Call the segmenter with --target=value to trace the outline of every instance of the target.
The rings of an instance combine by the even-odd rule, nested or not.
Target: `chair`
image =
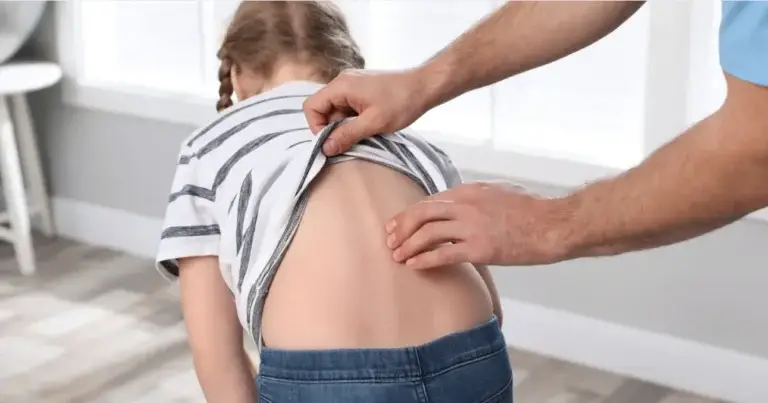
[[[0,65],[0,172],[6,211],[0,214],[0,238],[8,241],[13,244],[20,271],[25,275],[33,275],[36,269],[30,222],[31,216],[35,216],[39,219],[40,229],[45,235],[52,236],[55,231],[43,174],[36,138],[26,97],[27,93],[49,87],[57,83],[62,77],[62,72],[59,66],[53,63],[37,62],[15,62]]]

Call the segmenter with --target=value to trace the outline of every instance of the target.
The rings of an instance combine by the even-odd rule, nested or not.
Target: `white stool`
[[[6,212],[0,213],[0,238],[13,243],[20,270],[25,276],[35,273],[35,255],[32,241],[30,220],[32,215],[39,217],[40,231],[49,236],[54,235],[54,227],[32,120],[25,94],[52,86],[62,78],[62,72],[59,66],[53,63],[33,62],[17,62],[0,65],[0,171],[5,202]]]

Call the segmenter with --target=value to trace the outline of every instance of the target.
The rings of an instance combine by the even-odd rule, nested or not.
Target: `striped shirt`
[[[414,135],[401,132],[364,140],[343,155],[327,159],[321,151],[322,143],[338,122],[329,125],[317,137],[311,133],[302,110],[304,100],[323,86],[307,82],[292,82],[241,102],[224,111],[212,122],[194,133],[183,142],[168,204],[157,259],[157,267],[168,279],[177,279],[179,271],[177,258],[208,255],[218,256],[222,277],[234,296],[240,323],[261,347],[260,329],[261,317],[267,291],[301,219],[308,197],[307,188],[325,165],[356,158],[378,163],[399,171],[421,186],[428,195],[436,193],[462,182],[458,172],[445,154],[436,147]]]

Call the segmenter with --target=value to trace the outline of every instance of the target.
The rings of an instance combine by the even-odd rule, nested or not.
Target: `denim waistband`
[[[412,347],[398,348],[306,350],[281,350],[264,347],[261,353],[260,376],[297,381],[314,381],[383,379],[400,380],[415,379],[437,374],[458,365],[469,363],[490,355],[500,353],[506,354],[506,343],[495,316],[488,322],[465,331],[448,335],[426,344]]]

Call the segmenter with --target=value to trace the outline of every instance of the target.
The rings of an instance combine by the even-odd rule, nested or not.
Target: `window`
[[[628,168],[643,158],[644,109],[650,7],[644,7],[612,34],[593,45],[559,61],[508,80],[494,87],[495,95],[494,113],[497,124],[496,145],[506,149],[525,149],[538,154],[585,161],[618,168]]]
[[[347,0],[339,3],[352,24],[351,30],[358,39],[369,68],[380,69],[393,69],[410,67],[420,64],[494,9],[496,5],[493,0],[445,0],[389,1],[373,0],[367,1]],[[414,128],[423,132],[463,142],[477,143],[491,138],[493,117],[491,88],[485,88],[468,93],[426,114],[414,124]],[[424,21],[429,21],[428,28]]]
[[[202,95],[205,72],[201,63],[203,56],[200,31],[201,11],[197,1],[84,1],[80,3],[80,20],[82,24],[80,33],[82,66],[81,79],[86,82],[110,85],[145,87],[155,90]]]
[[[688,107],[687,114],[687,123],[692,124],[704,118],[716,110],[721,105],[725,98],[726,90],[725,78],[721,71],[719,60],[718,37],[719,24],[722,11],[720,2],[705,2],[700,6],[694,7],[692,11],[691,28],[691,53],[689,90],[687,94]]]
[[[634,165],[657,146],[669,140],[687,125],[711,112],[722,100],[724,89],[717,59],[716,31],[719,20],[719,0],[690,0],[682,2],[649,2],[622,27],[595,45],[559,61],[487,88],[472,91],[426,114],[414,127],[446,147],[463,167],[484,173],[509,175],[560,185],[575,185]],[[114,110],[200,125],[212,116],[217,89],[215,52],[227,23],[239,0],[177,0],[161,1],[75,0],[58,4],[67,35],[63,35],[63,57],[71,59],[64,67],[68,74],[70,100],[92,107],[110,108],[109,96]],[[359,42],[370,68],[405,68],[421,63],[504,2],[500,0],[336,0],[346,15],[354,37]]]

